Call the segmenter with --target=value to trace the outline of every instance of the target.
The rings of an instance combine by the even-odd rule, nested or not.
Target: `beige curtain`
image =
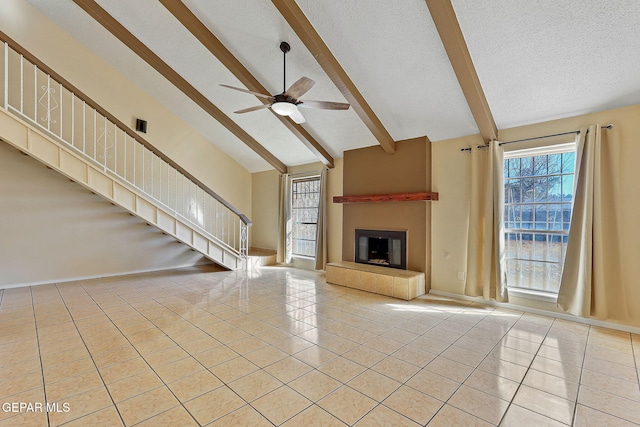
[[[505,269],[503,210],[504,191],[503,186],[503,150],[500,146],[498,141],[491,141],[488,147],[471,150],[471,191],[468,230],[467,259],[467,276],[465,284],[465,295],[474,296],[481,296],[485,299],[494,299],[499,302],[507,302],[508,298],[506,286]]]
[[[292,251],[291,244],[292,223],[291,222],[291,181],[289,173],[280,175],[279,196],[278,235],[277,263],[290,263]]]
[[[620,158],[617,152],[617,144],[603,144],[601,125],[595,125],[579,130],[576,158],[573,210],[566,255],[558,298],[558,307],[577,316],[624,321],[629,319],[629,304],[638,303],[628,298],[621,262],[619,218],[621,194],[618,183],[619,162]]]
[[[315,270],[325,270],[327,255],[326,235],[327,231],[326,224],[326,208],[327,204],[326,197],[327,192],[326,191],[327,169],[323,169],[320,176],[320,189],[317,221],[316,244],[316,249]]]

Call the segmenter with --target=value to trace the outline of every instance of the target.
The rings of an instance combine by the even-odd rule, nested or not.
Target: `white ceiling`
[[[627,0],[527,0],[452,0],[460,25],[498,129],[632,104],[640,102],[640,2]],[[427,135],[432,142],[479,132],[447,57],[424,0],[389,1],[385,0],[297,0],[298,4],[395,141]],[[242,87],[241,83],[156,0],[97,0],[102,7],[281,161],[290,166],[319,160],[273,114],[265,110],[239,115],[232,111],[261,104],[254,96],[219,87],[220,83]],[[302,98],[346,102],[342,95],[270,1],[251,0],[183,0],[190,9],[273,95],[282,91],[282,55],[278,46],[283,39],[293,47],[287,58],[287,86],[303,75],[316,80],[316,85]],[[271,169],[267,163],[186,97],[69,0],[27,0],[219,147],[251,172]],[[304,110],[305,128],[333,157],[342,157],[343,151],[377,144],[376,140],[352,108],[348,111]]]
[[[523,1],[501,0],[452,0],[463,33],[492,113],[499,129],[534,123],[634,104],[640,102],[640,0],[531,0]]]

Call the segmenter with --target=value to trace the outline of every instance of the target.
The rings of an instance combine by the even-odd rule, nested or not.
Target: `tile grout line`
[[[585,343],[585,347],[583,352],[583,356],[582,363],[580,367],[580,374],[578,380],[578,388],[575,399],[574,410],[572,414],[571,425],[574,425],[576,418],[578,405],[578,401],[580,394],[582,386],[582,379],[585,368],[585,364],[587,355],[587,351],[589,346],[589,338],[592,332],[592,328],[589,324]]]
[[[44,369],[42,359],[42,353],[40,345],[40,340],[38,332],[38,325],[33,291],[33,287],[29,287],[31,296],[32,307],[33,313],[33,318],[35,331],[35,335],[38,347],[38,354],[40,363],[40,367],[42,378],[42,385],[45,404],[47,404],[47,400],[46,385],[44,375]],[[47,422],[47,426],[50,426],[50,420],[48,410],[46,414]]]
[[[632,334],[631,335],[631,345],[632,353],[634,360],[634,366],[636,370],[636,380],[638,383],[638,387],[640,392],[640,365],[638,364],[638,360],[640,360],[640,354],[636,354],[636,340],[634,340],[634,336],[636,336],[640,337],[640,335]],[[639,347],[640,346],[640,342],[638,342]]]
[[[134,350],[144,362],[158,378],[167,389],[176,399],[179,404],[198,425],[200,424],[195,417],[184,405],[167,384],[157,373],[155,369],[151,366],[147,360],[129,339],[127,336],[106,312],[105,312],[100,303],[95,300],[94,296],[85,290],[86,293],[105,315],[120,334],[124,337]],[[124,425],[126,425],[118,407],[113,399],[109,390],[96,365],[96,368],[113,402],[113,404],[121,419]],[[136,308],[129,303],[125,301],[126,304],[160,330],[163,330],[155,324],[152,320],[147,317]],[[143,422],[174,408],[169,408],[144,420],[140,420],[137,424]],[[123,401],[139,396],[150,391],[155,390],[155,388],[127,398]],[[163,331],[166,337],[172,340],[178,347],[182,348],[179,344]],[[123,379],[137,375],[135,374],[124,378]],[[150,299],[156,301],[151,296]],[[199,364],[200,362],[195,359]],[[206,370],[207,368],[202,365]],[[151,354],[156,352],[152,352]]]
[[[439,400],[434,397],[420,391],[406,384],[421,371],[427,367],[431,361],[423,367],[418,370],[415,374],[411,375],[408,379],[403,382],[398,381],[401,385],[381,401],[380,402],[376,401],[377,403],[374,407],[357,420],[356,423],[361,420],[374,410],[381,405],[390,410],[412,421],[417,422],[417,421],[382,403],[403,386],[406,386],[421,393],[425,394],[437,400]],[[417,337],[408,343],[404,344],[400,349],[396,350],[392,353],[387,355],[383,360],[390,357],[398,351],[416,340],[442,323],[454,315],[450,313],[448,317],[443,318],[437,323],[428,330],[421,334]],[[446,403],[447,402],[443,402],[443,405],[431,416],[427,422],[427,424],[434,418]],[[388,376],[381,372],[375,371],[370,367],[366,369],[380,374],[395,381],[395,379]],[[440,356],[444,351],[452,346],[457,340],[457,339],[438,354],[436,356],[433,360]],[[358,391],[349,386],[351,388],[356,391]],[[383,336],[381,334],[377,336]],[[347,384],[344,385],[348,386]]]
[[[549,334],[549,333],[555,322],[555,318],[549,327],[546,332],[530,362],[526,369],[525,373],[519,383],[517,388],[513,395],[505,412],[501,418],[498,424],[499,425],[501,424],[509,409],[512,405],[519,406],[513,403],[517,394],[522,386],[526,377],[530,370],[540,350]],[[528,408],[523,408],[550,419],[554,419],[547,416],[539,413]]]
[[[372,367],[366,367],[365,365],[366,370],[362,373],[357,376],[361,375],[365,372],[370,371],[377,373],[397,382],[401,385],[396,389],[388,396],[384,397],[383,401],[378,401],[355,389],[347,384],[340,381],[343,385],[348,387],[355,391],[364,395],[372,399],[377,403],[372,409],[368,411],[357,420],[355,421],[357,422],[361,420],[374,410],[381,405],[390,410],[410,420],[415,421],[406,415],[401,413],[394,409],[388,406],[383,403],[386,399],[398,390],[400,387],[405,386],[410,388],[420,393],[426,394],[426,395],[442,402],[441,400],[422,392],[407,384],[407,383],[421,371],[425,369],[431,362],[428,362],[425,366],[420,368],[418,371],[403,382],[398,381],[381,372],[372,369]],[[401,347],[390,354],[386,355],[386,356],[383,360],[387,359],[388,357],[392,357],[396,352],[405,347],[409,345],[413,342],[441,324],[445,321],[451,318],[455,314],[459,314],[464,312],[464,308],[463,310],[457,313],[453,313],[448,316],[444,318],[440,318],[438,323],[434,324],[430,329],[419,335],[415,338],[407,343],[396,341],[403,345]],[[436,358],[440,356],[448,360],[468,366],[466,364],[453,360],[441,355],[448,349],[452,347],[459,339],[466,335],[466,333],[480,322],[486,318],[489,314],[483,316],[483,318],[474,323],[472,327],[460,337],[451,343],[444,349],[436,355]],[[440,411],[447,403],[448,399],[444,401],[442,406],[434,413],[427,423],[431,421]],[[382,336],[387,332],[377,335],[378,337]],[[363,345],[368,348],[369,348],[364,343],[359,345]],[[472,414],[469,414],[475,417],[480,419],[480,418]],[[492,347],[492,349],[499,345],[497,344]],[[418,366],[410,363],[406,362],[414,366]],[[460,383],[460,386],[456,390],[460,387],[464,383]],[[437,375],[441,374],[434,373],[433,373]],[[357,364],[358,362],[353,361]],[[447,313],[446,311],[442,313]],[[474,372],[475,370],[477,368],[474,368]],[[496,310],[492,310],[492,312],[494,311]],[[388,338],[392,340],[392,338]],[[452,395],[456,393],[454,392]],[[403,359],[398,359],[401,360]]]
[[[183,346],[176,341],[151,319],[141,312],[136,307],[129,305],[130,307],[165,334],[165,336],[175,343],[177,347],[181,348],[184,351],[198,363],[207,371],[213,375],[216,378],[225,386],[243,401],[247,405],[252,405],[234,391],[228,384],[218,377],[207,367],[193,355],[182,347]],[[105,314],[118,330],[132,346],[141,358],[158,377],[185,410],[194,420],[199,426],[200,424],[192,413],[187,408],[184,404],[175,394],[164,380],[158,375],[153,367],[148,363],[146,359],[113,321],[106,312]],[[156,298],[149,296],[149,299],[157,303],[166,309],[179,316],[194,327],[198,329],[212,338],[219,342],[221,342],[206,331],[202,329],[197,325],[181,316],[171,308],[166,306]],[[236,352],[226,344],[222,343],[221,347],[225,347],[237,354],[239,358],[244,356]],[[200,396],[197,396],[189,400],[197,399]],[[220,319],[223,322],[228,323],[226,320]],[[229,414],[225,414],[218,418],[220,418]],[[147,420],[153,418],[153,417],[147,419]],[[152,352],[152,354],[157,352]],[[238,378],[239,379],[245,376]],[[156,414],[155,416],[160,414]],[[139,422],[145,421],[143,420]]]
[[[269,325],[269,326],[288,333],[288,332],[278,326],[272,325],[262,320],[256,318],[249,313],[248,312],[244,312],[240,310],[243,314],[234,317],[229,319],[219,319],[223,322],[227,324],[232,327],[237,328],[248,334],[252,337],[259,339],[256,335],[243,329],[244,328],[236,326],[233,324],[228,322],[228,320],[239,317],[243,315],[247,315],[250,316],[256,320],[259,321],[263,322]],[[305,396],[302,395],[297,391],[289,386],[288,387],[288,383],[285,383],[274,377],[274,378],[283,384],[270,392],[268,393],[271,393],[279,389],[286,387],[290,389],[305,399],[310,401],[311,405],[308,406],[303,409],[297,413],[294,414],[286,420],[283,421],[283,423],[296,416],[308,409],[308,408],[314,406],[318,406],[320,409],[325,410],[316,404],[318,402],[314,402],[309,399]],[[238,395],[227,383],[221,380],[219,380],[233,392],[249,406],[259,413],[266,419],[270,422],[272,422],[261,412],[252,403],[252,402],[260,399],[260,397],[259,397],[255,399],[251,402],[246,401],[242,396]],[[163,304],[163,303],[156,300],[156,302],[157,302],[167,309],[171,311],[175,314],[181,317],[183,316],[181,316],[172,309]],[[208,335],[215,339],[216,338],[210,335],[210,334],[203,330],[198,326],[189,321],[189,320],[186,319],[184,320],[190,323],[195,327],[201,330]],[[251,364],[252,362],[243,355],[238,353],[240,358],[241,357],[246,360],[248,360]],[[297,352],[292,354],[288,354],[288,356],[292,357],[303,350],[301,350]],[[226,347],[235,352],[235,351],[226,344],[223,344],[224,347]],[[264,342],[266,343],[268,347],[273,347],[272,343]],[[294,308],[294,309],[286,311],[286,313],[296,310],[300,308]],[[241,379],[250,374],[248,374],[236,379],[237,380]],[[298,337],[299,333],[298,335],[294,334],[291,334],[292,338],[293,336]],[[317,367],[314,367],[312,371],[317,370]],[[317,344],[314,344],[322,348],[325,348]],[[261,368],[258,370],[264,370],[264,368],[257,367]],[[210,369],[205,367],[205,369],[209,370]],[[214,376],[216,375],[212,373],[214,372],[208,371],[211,372]],[[314,328],[318,328],[315,325]],[[336,358],[334,358],[330,360],[334,360]],[[224,415],[223,416],[218,418],[218,419],[223,417]],[[332,350],[324,349],[330,351]],[[179,344],[177,345],[181,347]],[[276,362],[273,363],[277,363],[277,360]],[[328,363],[329,361],[325,362]],[[293,381],[292,379],[290,382]],[[312,326],[314,325],[309,325]],[[238,341],[240,340],[235,340]],[[221,362],[224,363],[226,362]],[[271,365],[266,365],[269,366]],[[302,374],[305,375],[307,374]]]
[[[443,408],[447,405],[449,401],[462,386],[467,379],[477,370],[481,363],[483,363],[488,358],[492,351],[498,347],[500,343],[512,328],[516,325],[519,320],[521,320],[524,313],[520,313],[517,320],[512,324],[496,343],[477,366],[473,368],[472,373],[467,376],[464,381],[460,383],[460,384],[456,389],[447,399],[444,403],[442,407],[437,411],[429,421],[430,422],[440,411]],[[470,413],[453,405],[450,405],[462,411],[479,419],[483,419],[478,416]],[[464,334],[453,342],[447,349],[454,345],[454,344],[468,333],[472,328]],[[488,316],[488,315],[482,319],[475,324],[474,327]],[[505,414],[511,404],[510,401],[508,406],[506,411],[505,409]],[[499,425],[503,418],[504,414],[503,415],[497,425]],[[524,375],[523,378],[520,382],[519,386],[524,379]],[[495,374],[494,375],[501,377],[499,375]],[[496,310],[494,309],[492,313]],[[482,390],[477,390],[483,392]],[[447,350],[445,349],[443,352]],[[525,374],[526,377],[526,371]],[[515,398],[515,392],[514,395]],[[495,397],[500,398],[496,396]],[[482,371],[485,372],[487,371]],[[517,394],[517,389],[516,392]],[[485,421],[487,420],[482,420]]]
[[[585,405],[584,406],[590,408],[590,409],[604,414],[610,417],[616,418],[624,421],[634,423],[634,422],[628,419],[612,413],[606,412],[602,409],[591,406]],[[609,394],[617,398],[628,400],[633,400],[626,397],[622,396],[604,390],[600,390],[604,393]],[[633,346],[633,334],[629,332],[630,336],[629,335],[632,351],[632,357],[635,353]],[[583,368],[581,371],[580,381],[582,379],[582,374],[584,370],[595,372],[588,369]],[[589,335],[591,334],[592,326],[589,326]],[[634,356],[634,366],[637,367],[637,363]],[[639,374],[636,369],[636,377],[637,379]],[[579,391],[583,384],[580,382],[579,387]],[[585,354],[588,347],[588,339],[587,344],[585,350]],[[626,380],[618,378],[618,380],[624,381]],[[640,389],[640,382],[637,384]],[[578,404],[576,399],[576,409]],[[587,387],[591,386],[585,385]]]
[[[305,399],[311,401],[311,405],[306,407],[299,412],[293,415],[283,422],[283,423],[290,419],[291,419],[308,409],[309,407],[316,406],[322,410],[326,412],[323,408],[318,405],[317,402],[312,401],[305,396],[300,394],[299,392],[289,386],[288,387],[288,383],[283,383],[282,385],[274,390],[270,391],[272,392],[281,388],[285,387],[285,386],[292,390],[299,395]],[[247,313],[243,312],[244,315],[248,315],[257,320],[266,323],[270,326],[288,333],[287,331],[278,326],[273,325],[256,318],[249,313]],[[220,319],[222,320],[226,323],[232,326],[240,329],[247,333],[248,333],[253,337],[260,339],[255,335],[245,330],[241,327],[238,327],[228,322],[229,318],[228,320]],[[328,361],[323,364],[313,368],[311,372],[316,371],[322,373],[322,372],[318,370],[318,367],[319,367],[332,361],[341,356],[342,355],[335,353],[338,355],[335,357]],[[262,415],[267,419],[265,415],[260,412],[251,402],[247,402],[247,401],[243,399],[243,401],[244,401],[255,410]],[[293,306],[291,306],[296,308],[294,308],[286,311],[285,314],[302,308],[294,306]],[[324,347],[319,344],[313,344],[328,351],[334,352]],[[353,390],[355,390],[349,386],[341,381],[337,380],[339,383],[350,388]],[[295,353],[296,354],[304,350],[299,350],[301,351],[291,354],[288,355],[293,358]],[[293,336],[300,338],[299,335],[301,334],[290,334]],[[270,343],[266,343],[268,347],[269,346],[272,347],[274,346]],[[337,337],[341,338],[346,339],[346,338],[333,334]],[[335,321],[345,325],[346,323],[338,321]],[[320,399],[318,399],[318,401],[320,400],[327,396],[324,396]],[[236,318],[242,316],[240,315],[235,317],[233,318]],[[313,328],[317,328],[317,326],[311,325],[309,325],[315,327]],[[259,399],[260,398],[255,398],[254,401]],[[355,344],[361,345],[363,344],[355,343],[354,341]],[[332,393],[331,392],[326,394],[328,395]],[[244,355],[239,355],[242,356],[244,359]],[[379,337],[382,334],[378,334]],[[387,355],[388,358],[391,355]],[[296,380],[294,379],[289,382]],[[165,306],[167,308],[171,310],[171,309]],[[301,321],[304,322],[304,319]],[[308,305],[312,305],[314,304],[310,304]],[[265,368],[261,368],[261,370],[263,369]],[[225,385],[227,384],[223,382]],[[178,313],[173,312],[176,314]],[[277,363],[277,360],[276,362],[273,363]],[[241,396],[238,397],[242,398]]]
[[[55,284],[56,289],[60,298],[72,321],[76,330],[86,349],[105,390],[110,398],[114,408],[123,424],[126,425],[122,416],[119,411],[111,394],[95,362],[93,353],[87,345],[85,340],[81,332],[78,328],[75,318],[69,309],[68,305],[57,284]],[[68,420],[67,422],[79,419],[104,409],[103,407],[97,410],[81,416],[72,420]],[[85,294],[91,298],[95,302],[91,296],[81,284],[80,286]],[[103,313],[102,308],[98,306]],[[90,390],[83,392],[84,394]]]
[[[268,281],[259,280],[260,294],[250,293],[239,288],[247,283],[234,283],[234,280],[244,280],[237,275],[223,278],[223,281],[213,283],[199,276],[192,281],[183,280],[180,276],[172,277],[165,281],[151,276],[142,289],[135,288],[133,284],[128,284],[126,289],[117,283],[109,283],[108,281],[97,283],[95,287],[82,283],[82,295],[89,297],[84,301],[80,291],[78,293],[73,292],[73,288],[64,288],[56,284],[57,292],[62,299],[61,302],[64,304],[69,315],[71,314],[70,307],[80,318],[76,320],[71,316],[74,326],[86,349],[87,343],[97,344],[99,350],[106,346],[99,343],[99,335],[95,343],[92,340],[85,342],[79,328],[82,327],[87,339],[94,333],[96,329],[104,328],[107,333],[115,335],[116,330],[119,335],[125,338],[134,351],[154,374],[159,377],[154,368],[145,359],[151,355],[168,349],[153,350],[144,356],[141,354],[128,338],[139,331],[133,326],[139,320],[145,322],[144,326],[152,327],[162,333],[165,338],[170,338],[166,341],[160,341],[142,348],[145,351],[148,349],[160,348],[160,344],[182,350],[206,370],[197,372],[209,372],[217,378],[206,366],[194,357],[200,352],[200,348],[213,344],[208,340],[188,346],[187,343],[191,342],[193,335],[204,339],[205,337],[212,337],[217,343],[216,346],[222,346],[234,352],[238,357],[242,356],[243,360],[253,363],[247,356],[256,349],[249,351],[246,350],[253,347],[247,345],[252,343],[232,345],[244,338],[237,339],[241,330],[245,338],[261,339],[259,331],[264,324],[274,329],[274,334],[269,333],[269,342],[264,342],[265,349],[288,349],[284,351],[284,358],[290,358],[305,363],[302,359],[297,359],[295,355],[305,349],[297,350],[299,348],[297,340],[283,342],[275,330],[287,333],[287,337],[305,340],[304,333],[310,330],[303,330],[293,325],[297,319],[294,316],[288,316],[293,310],[287,309],[295,307],[296,310],[304,310],[308,306],[298,307],[300,304],[295,301],[308,300],[314,296],[311,294],[314,287],[319,296],[318,301],[311,311],[315,312],[314,318],[297,320],[324,334],[326,332],[328,341],[323,340],[322,345],[311,340],[310,344],[317,346],[318,349],[323,349],[337,354],[319,365],[311,368],[309,372],[318,372],[338,381],[338,388],[345,386],[372,399],[374,404],[373,408],[366,412],[356,422],[359,422],[373,411],[382,405],[390,411],[408,419],[413,419],[387,406],[383,402],[398,390],[395,389],[390,394],[379,401],[357,390],[347,383],[367,372],[374,372],[388,378],[397,370],[387,371],[386,374],[373,369],[373,366],[386,360],[390,362],[397,359],[403,360],[401,350],[406,348],[426,334],[429,339],[437,339],[437,332],[439,329],[446,337],[446,346],[443,347],[434,341],[433,343],[436,348],[443,348],[424,367],[420,360],[428,360],[428,357],[420,357],[420,353],[406,353],[407,360],[415,360],[417,364],[406,362],[413,366],[412,369],[417,369],[417,372],[400,382],[398,388],[405,386],[413,390],[423,393],[407,384],[420,372],[429,370],[425,369],[436,358],[440,358],[461,364],[460,369],[462,369],[462,364],[469,367],[470,374],[467,375],[429,420],[430,423],[443,409],[454,394],[464,385],[481,392],[486,393],[483,389],[473,387],[465,383],[475,372],[490,372],[482,370],[478,367],[490,357],[495,357],[497,361],[504,360],[504,362],[521,366],[516,371],[524,372],[516,387],[510,384],[509,387],[516,388],[499,422],[503,422],[510,406],[514,406],[514,400],[519,391],[522,391],[525,379],[530,372],[543,373],[548,376],[561,379],[563,374],[557,372],[555,369],[551,370],[557,374],[547,373],[539,366],[533,371],[532,365],[538,358],[564,364],[565,358],[571,362],[579,357],[582,352],[582,360],[579,367],[578,392],[573,403],[574,405],[570,423],[576,423],[577,410],[577,401],[584,373],[585,374],[586,356],[589,349],[589,344],[584,346],[582,351],[579,350],[576,353],[573,349],[578,349],[579,339],[575,344],[568,347],[569,352],[575,354],[565,354],[567,348],[556,342],[561,341],[565,336],[570,339],[575,337],[562,332],[571,332],[578,337],[586,332],[588,344],[590,336],[598,338],[598,344],[605,348],[608,348],[606,340],[601,342],[597,331],[590,327],[585,330],[567,328],[559,320],[527,318],[527,313],[513,311],[513,317],[504,323],[500,321],[505,319],[494,317],[497,322],[489,323],[484,321],[490,318],[491,313],[485,314],[480,320],[476,320],[476,313],[473,306],[458,308],[457,311],[444,310],[441,312],[448,316],[443,318],[437,315],[431,319],[438,322],[432,325],[429,317],[415,317],[421,314],[412,315],[409,311],[396,314],[384,306],[384,301],[363,299],[359,304],[357,299],[352,294],[345,295],[323,289],[320,282],[307,284],[302,282],[307,279],[298,277],[299,280],[293,284],[294,288],[286,292],[278,292],[278,286],[288,289],[293,285],[288,280],[283,284],[281,279],[284,279],[278,275],[269,276]],[[368,341],[360,342],[361,340],[346,344],[343,340],[351,341],[350,333],[357,333],[358,330],[365,331],[371,335],[366,337],[367,339],[386,338],[394,335],[388,333],[394,329],[378,328],[375,324],[371,328],[365,328],[367,321],[375,320],[375,314],[380,314],[386,323],[398,324],[394,328],[400,330],[412,332],[416,335],[409,335],[398,336],[397,345],[401,346],[388,354],[386,352],[395,347],[391,345],[385,345],[384,357],[369,367],[344,355],[350,351],[359,348],[376,351],[375,349],[365,345]],[[49,316],[57,316],[54,323],[61,323],[63,316],[59,315],[61,307],[56,300],[49,307],[48,297],[54,297],[54,294],[42,294],[30,288],[32,316],[36,324],[35,335],[37,341],[40,369],[45,390],[43,360],[48,357],[47,350],[49,341],[45,332],[50,329],[46,327]],[[324,366],[331,363],[339,358],[360,365],[354,370],[365,369],[354,377],[344,381],[320,370]],[[281,388],[286,385],[290,390],[292,388],[289,384],[302,376],[306,375],[308,372],[286,382],[278,380],[283,384],[250,402],[238,395],[227,383],[220,381],[239,398],[244,405],[238,408],[241,409],[243,406],[249,410],[246,406],[262,415],[251,403]],[[334,417],[333,406],[328,406],[329,410],[318,405],[318,402],[336,391],[334,389],[325,395],[313,400],[306,398],[312,403],[300,411],[281,422],[287,422],[297,417],[303,412],[314,407]],[[494,336],[499,338],[483,357],[471,355],[465,357],[465,351],[475,351],[474,345],[480,346],[481,342],[475,342],[471,338],[484,340],[487,345],[494,341]],[[264,372],[272,377],[274,376],[265,369],[283,359],[271,362],[275,358],[268,352],[263,355],[256,354],[256,357],[261,357],[261,359],[250,358],[260,363],[258,372]],[[220,341],[198,325],[208,326],[211,319],[220,319],[219,326],[224,327],[225,330],[217,331],[215,327],[206,329],[216,333],[222,337],[221,333],[224,333],[224,340]],[[213,309],[214,305],[224,304],[229,310],[235,310],[226,314],[231,315],[231,317],[223,319],[208,311],[208,309]],[[636,382],[640,374],[638,367],[639,360],[635,358],[640,348],[637,349],[633,345],[638,340],[632,333],[630,337],[632,347],[631,356],[634,357],[634,364],[628,364],[634,366]],[[416,322],[423,318],[429,329],[421,332],[413,332],[411,329],[399,326],[405,326],[411,322]],[[100,376],[103,383],[121,420],[124,421],[95,362],[100,359],[93,360],[94,354],[90,352],[94,366]],[[94,316],[90,309],[90,304],[96,304],[105,316]],[[543,388],[534,387],[533,385],[526,385],[540,391],[551,394],[561,405],[562,395],[557,396],[552,392],[545,392]],[[214,291],[218,285],[224,286],[224,292],[217,292],[207,295],[207,290],[213,286]],[[519,362],[526,359],[524,353],[529,353],[527,357],[531,357],[531,361],[525,366],[508,360],[516,360]],[[496,349],[501,346],[510,351],[502,355],[508,358],[502,360]],[[168,409],[138,422],[144,422],[157,417],[158,421],[163,413],[172,409]],[[401,375],[393,375],[398,378],[402,378],[412,370],[401,369],[404,365],[399,366]],[[130,332],[127,334],[122,333],[129,317],[136,322],[131,322],[132,327],[125,329]],[[334,308],[330,302],[349,299],[345,304]],[[0,297],[7,297],[7,300],[0,300],[5,306],[13,301],[0,290]],[[152,311],[143,310],[155,319],[152,320],[140,310],[145,309],[147,303],[151,303]],[[43,317],[39,323],[36,315],[36,307],[45,307],[38,311],[43,313]],[[290,317],[289,323],[277,321],[276,316],[287,316]],[[532,414],[537,414],[550,420],[556,419],[532,409]],[[152,296],[156,281],[161,295]],[[611,417],[616,417],[608,412],[590,407],[589,408]],[[267,313],[265,311],[274,309],[273,319],[264,317]],[[160,326],[154,322],[160,321],[165,314],[161,311],[166,310],[167,319],[159,322],[165,326]],[[260,302],[263,295],[269,300],[262,308]],[[52,350],[56,353],[58,341],[53,341]],[[167,387],[174,397],[177,397],[161,377],[160,380]],[[179,400],[181,406],[193,419],[193,416]],[[460,411],[479,419],[483,419],[467,411]],[[278,307],[286,305],[287,310],[281,313]],[[416,346],[411,348],[420,349],[429,352],[425,347]],[[134,295],[132,292],[138,292],[133,296],[130,303],[126,296]],[[227,414],[217,417],[212,423],[227,416]],[[95,413],[97,410],[74,420],[82,419],[84,417]],[[519,349],[526,348],[531,350],[535,349],[535,352],[524,351]],[[227,334],[226,328],[231,327],[235,329]],[[47,414],[47,425],[53,425]],[[139,335],[146,342],[148,335]],[[508,337],[516,338],[517,340],[507,342]],[[185,376],[172,380],[172,383],[186,377]],[[347,378],[347,376],[338,374],[336,376],[341,378]],[[463,314],[469,314],[468,319],[461,317]],[[249,279],[249,285],[253,285],[250,278],[244,278],[245,281]],[[487,334],[481,334],[486,325]],[[353,344],[353,349],[343,350]],[[196,333],[196,329],[202,332],[203,336]],[[511,353],[511,349],[523,354]],[[194,353],[185,350],[187,348],[193,349]],[[563,349],[562,353],[558,356],[556,352]],[[518,332],[517,334],[507,335],[513,331]],[[437,311],[440,307],[430,306]],[[280,304],[273,304],[279,298]],[[509,326],[513,318],[518,318]],[[469,348],[459,348],[460,344]],[[577,373],[572,366],[572,374]],[[251,374],[243,374],[239,379]],[[542,337],[542,340],[537,345],[536,342]],[[443,375],[432,371],[434,375]],[[293,391],[300,395],[301,393],[294,389]],[[500,374],[493,374],[506,379]],[[286,303],[292,301],[291,307]],[[470,339],[462,342],[467,336]],[[378,344],[388,344],[381,341]],[[424,394],[433,398],[429,393]],[[173,315],[177,316],[173,322]],[[136,339],[136,343],[143,342]],[[491,328],[492,325],[497,325],[495,328]],[[217,364],[217,359],[212,359]],[[546,331],[542,333],[546,325]],[[476,364],[476,360],[482,360]],[[122,331],[118,325],[123,327]],[[502,328],[507,327],[504,332]],[[457,361],[464,360],[465,363]],[[519,327],[518,322],[523,326]],[[475,330],[479,333],[472,333]],[[477,353],[484,353],[486,350]],[[129,379],[132,376],[127,374]],[[126,345],[123,340],[122,345]],[[557,367],[555,364],[551,368]],[[69,328],[70,333],[73,329]],[[270,426],[273,422],[269,421]],[[291,299],[288,296],[291,293]],[[207,313],[213,317],[204,314]],[[494,394],[487,393],[490,396]],[[78,301],[75,300],[77,295]],[[184,354],[179,355],[181,358]],[[307,323],[304,320],[310,321]]]

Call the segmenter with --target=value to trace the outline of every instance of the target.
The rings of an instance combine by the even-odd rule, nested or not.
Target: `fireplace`
[[[359,229],[355,229],[355,261],[359,263],[376,265],[393,268],[402,269],[406,269],[406,231],[371,230]]]

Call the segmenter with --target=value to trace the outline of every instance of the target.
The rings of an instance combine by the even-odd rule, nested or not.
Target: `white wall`
[[[206,261],[202,256],[139,219],[52,170],[5,143],[0,141],[0,288],[40,283],[49,283],[83,278],[125,274],[135,272],[183,267]]]

